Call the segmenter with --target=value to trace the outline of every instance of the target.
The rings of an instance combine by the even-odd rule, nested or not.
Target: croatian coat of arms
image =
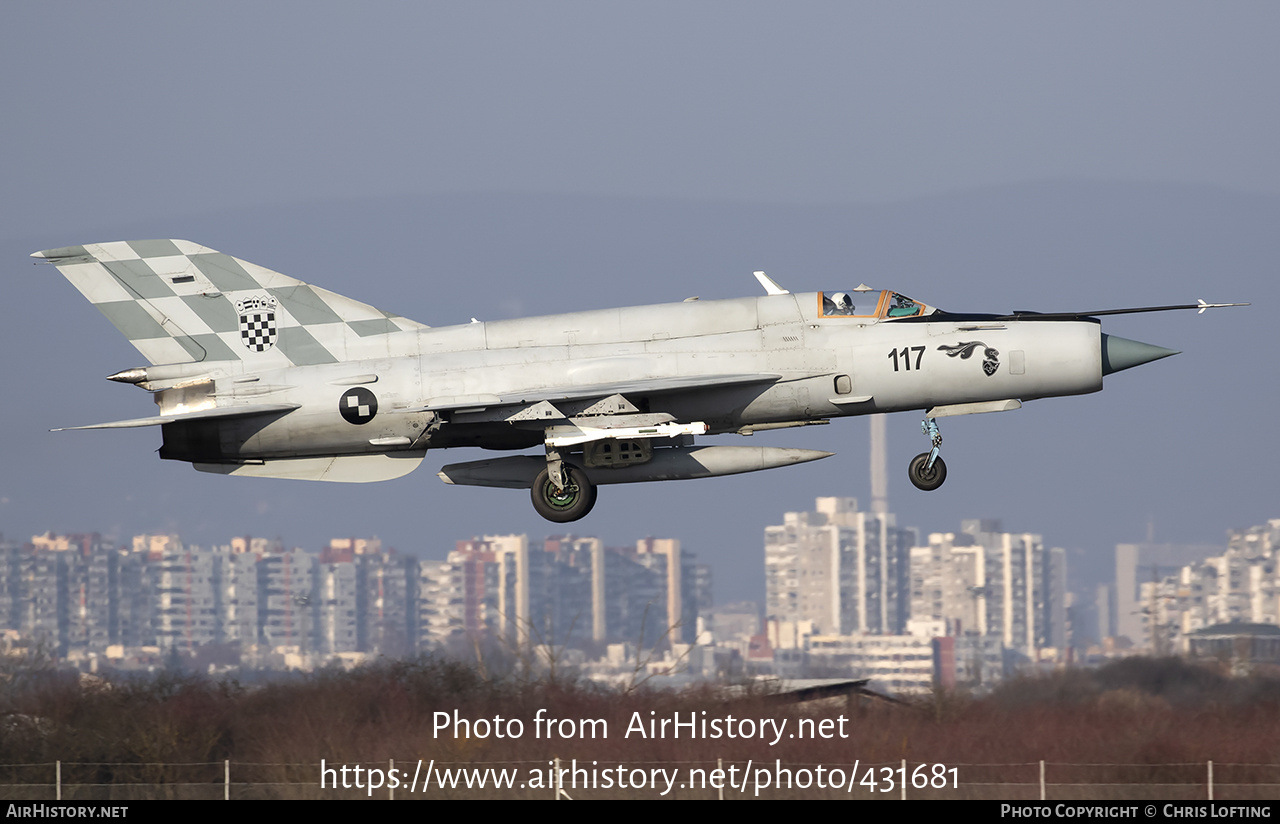
[[[236,308],[239,319],[239,328],[242,344],[251,351],[263,352],[273,347],[278,335],[277,318],[278,300],[271,296],[251,297],[236,301]]]

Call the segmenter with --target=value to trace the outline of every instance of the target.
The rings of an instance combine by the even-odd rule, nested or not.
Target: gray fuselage
[[[536,407],[551,401],[560,417],[600,416],[599,398],[623,395],[635,420],[705,421],[709,434],[745,431],[755,426],[1013,399],[1024,400],[1094,392],[1103,388],[1103,340],[1097,320],[988,320],[938,313],[908,318],[824,316],[820,292],[609,309],[400,332],[388,336],[387,357],[221,374],[201,386],[172,388],[156,393],[162,413],[203,404],[278,403],[297,407],[275,415],[166,424],[162,457],[200,463],[330,455],[357,455],[467,446],[514,450],[542,444],[547,421]],[[602,387],[597,398],[571,397],[564,387]]]

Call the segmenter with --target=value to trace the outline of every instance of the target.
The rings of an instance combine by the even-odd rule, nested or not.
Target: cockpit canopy
[[[889,320],[931,314],[935,309],[899,293],[887,290],[873,290],[862,289],[846,291],[825,291],[819,293],[821,317],[848,317],[877,318]]]

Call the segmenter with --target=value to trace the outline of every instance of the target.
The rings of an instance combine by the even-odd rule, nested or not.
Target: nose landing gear
[[[945,482],[947,472],[945,463],[939,455],[942,439],[935,418],[926,418],[922,423],[922,430],[931,440],[932,448],[929,452],[919,454],[910,461],[908,473],[910,481],[919,489],[929,492],[938,488]]]

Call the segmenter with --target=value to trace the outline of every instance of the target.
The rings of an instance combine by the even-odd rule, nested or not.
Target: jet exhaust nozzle
[[[1179,351],[1102,333],[1102,372],[1104,376],[1180,353]]]

